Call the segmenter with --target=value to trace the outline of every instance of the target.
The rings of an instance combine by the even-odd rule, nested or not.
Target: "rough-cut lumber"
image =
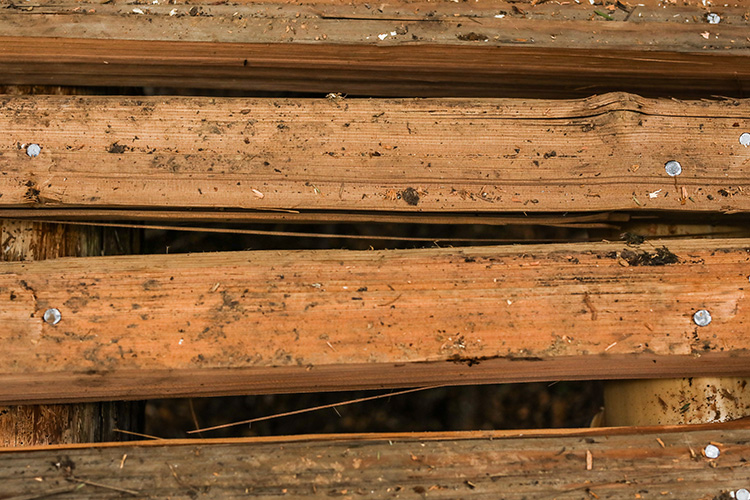
[[[323,100],[171,98],[0,97],[0,126],[7,136],[0,148],[0,207],[75,208],[201,209],[222,218],[218,208],[255,209],[427,212],[572,212],[614,210],[745,211],[750,209],[750,148],[740,144],[740,136],[749,129],[750,101],[688,101],[652,100],[615,92],[582,100]],[[682,163],[682,175],[669,177],[664,164],[672,160]],[[42,153],[32,158],[27,155],[28,144],[40,144]]]
[[[186,4],[53,0],[40,4],[2,0],[0,18],[0,84],[158,86],[313,92],[341,92],[364,95],[417,96],[508,96],[553,95],[582,96],[616,89],[652,95],[708,96],[713,94],[742,96],[750,81],[747,7],[743,3],[713,7],[696,0],[673,2],[645,0],[633,5],[608,0],[596,3],[516,1],[468,2],[391,1],[379,2],[295,2],[269,0],[263,3],[198,1]],[[720,16],[720,24],[708,24],[708,11]]]
[[[748,486],[750,471],[746,466],[750,450],[750,433],[745,422],[710,426],[533,431],[479,431],[475,432],[304,436],[224,440],[151,441],[134,444],[52,447],[29,450],[0,450],[0,479],[3,485],[3,498],[33,499],[55,494],[54,498],[99,499],[140,497],[161,499],[226,498],[429,498],[526,499],[530,498],[585,499],[644,499],[683,498],[712,500],[730,498],[729,493]],[[701,453],[709,443],[716,443],[721,453],[718,459],[708,459]]]
[[[120,440],[122,436],[113,432],[114,428],[137,430],[142,420],[142,407],[139,403],[98,402],[60,405],[17,405],[0,407],[0,446],[11,447],[49,444]],[[133,252],[138,246],[137,235],[134,231],[75,226],[41,224],[36,222],[0,220],[0,261],[35,261],[70,256],[112,255]]]
[[[6,354],[0,363],[0,400],[9,402],[85,400],[163,396],[204,395],[570,379],[643,378],[750,374],[750,310],[747,306],[749,239],[710,240],[647,243],[638,248],[612,243],[383,251],[276,251],[74,259],[27,263],[4,263],[0,268],[0,350]],[[704,307],[712,313],[713,322],[704,328],[694,325],[693,314]],[[48,308],[58,308],[63,319],[54,326],[41,319]]]

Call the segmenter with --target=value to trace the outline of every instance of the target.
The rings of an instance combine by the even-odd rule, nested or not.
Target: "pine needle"
[[[261,417],[210,427],[188,431],[188,434],[211,431],[236,426],[250,424],[257,422],[306,413],[331,408],[335,408],[341,406],[369,401],[432,389],[448,386],[445,384],[441,385],[428,386],[410,389],[396,392],[361,398],[308,408]]]

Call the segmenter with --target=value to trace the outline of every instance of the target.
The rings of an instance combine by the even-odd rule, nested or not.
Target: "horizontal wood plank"
[[[730,498],[729,493],[750,485],[750,472],[745,464],[750,453],[750,431],[743,422],[709,426],[699,426],[510,432],[494,431],[435,433],[305,436],[225,440],[186,440],[39,448],[31,450],[0,450],[0,478],[5,498],[32,499],[54,494],[56,498],[98,499],[143,497],[179,499],[206,496],[214,498],[323,498],[394,497],[417,498],[484,498],[525,499],[534,497],[566,499],[679,498],[709,499]],[[721,452],[717,459],[707,459],[702,452],[709,443],[715,443]]]
[[[612,243],[379,251],[273,251],[208,254],[86,258],[0,265],[0,349],[7,354],[0,363],[0,402],[85,400],[304,391],[573,379],[642,378],[750,374],[748,283],[749,239],[648,242],[638,248]],[[714,318],[708,326],[697,327],[692,315],[706,308]],[[61,313],[59,324],[46,323],[42,317],[52,307]]]
[[[645,0],[635,5],[608,1],[603,4],[522,1],[462,2],[385,1],[374,5],[360,1],[341,4],[326,1],[294,3],[283,0],[261,2],[194,2],[178,5],[167,2],[143,4],[117,0],[109,2],[57,0],[19,5],[3,0],[10,6],[0,12],[0,84],[155,86],[310,92],[342,92],[361,95],[414,96],[582,96],[619,89],[646,95],[693,96],[723,95],[742,96],[750,81],[747,8],[740,3],[710,9],[697,0],[671,3]],[[719,24],[708,23],[708,11],[719,16]]]
[[[750,101],[689,101],[655,100],[617,93],[580,100],[382,100],[45,97],[7,97],[0,99],[0,129],[7,131],[0,147],[0,208],[199,209],[222,221],[224,209],[375,212],[581,212],[619,210],[734,212],[750,210],[750,149],[739,141],[750,128]],[[682,164],[682,174],[669,177],[664,165],[672,159]],[[41,153],[30,158],[27,147],[38,143]]]

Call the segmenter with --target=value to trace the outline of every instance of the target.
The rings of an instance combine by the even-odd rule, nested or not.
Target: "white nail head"
[[[678,161],[672,160],[665,163],[665,170],[668,175],[673,177],[681,174],[682,170],[681,164]]]
[[[39,155],[41,151],[41,147],[37,144],[31,144],[26,147],[26,152],[29,157],[35,157]]]
[[[720,453],[720,451],[718,447],[712,444],[708,444],[705,448],[704,452],[706,457],[710,459],[715,459],[719,457]]]
[[[711,323],[712,319],[710,312],[705,309],[702,309],[694,313],[693,319],[696,324],[701,327],[706,326]]]
[[[59,323],[61,319],[61,314],[59,310],[55,308],[51,308],[46,310],[43,316],[44,321],[49,324],[55,325]]]

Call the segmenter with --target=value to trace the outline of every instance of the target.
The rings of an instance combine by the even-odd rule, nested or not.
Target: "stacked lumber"
[[[748,436],[746,417],[746,378],[750,376],[749,310],[750,102],[742,98],[750,82],[750,16],[747,5],[686,1],[536,1],[446,2],[387,0],[376,5],[357,1],[169,2],[82,1],[16,2],[0,0],[0,103],[0,214],[4,234],[0,267],[0,403],[8,406],[0,411],[2,498],[156,498],[318,496],[378,496],[522,498],[743,498]],[[713,424],[521,431],[428,432],[109,442],[117,418],[87,404],[162,398],[433,387],[539,381],[671,379],[683,377],[702,385],[708,376],[732,380],[707,400],[684,406],[657,398],[657,406]],[[554,228],[567,239],[497,246],[509,238],[401,237],[425,244],[481,243],[485,245],[376,250],[316,249],[137,255],[137,228],[293,236],[323,235],[337,223],[366,224],[380,233],[336,236],[395,242],[392,225]],[[51,84],[82,86],[88,95],[43,95]],[[96,431],[62,433],[96,417]],[[285,224],[304,226],[306,232],[285,231]]]

